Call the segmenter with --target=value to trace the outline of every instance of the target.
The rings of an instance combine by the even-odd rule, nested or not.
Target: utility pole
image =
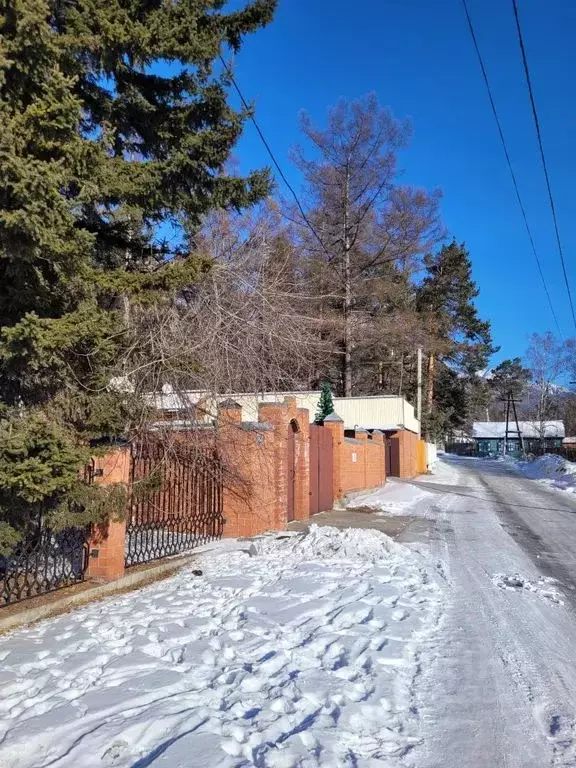
[[[418,431],[418,436],[421,437],[421,429],[422,407],[422,349],[420,346],[417,350],[417,409]]]
[[[518,438],[520,446],[520,451],[523,458],[525,455],[524,440],[520,429],[517,415],[516,404],[517,400],[513,396],[512,392],[510,390],[505,401],[506,403],[506,422],[503,449],[504,457],[508,453],[507,449],[509,440],[514,436]],[[516,429],[512,429],[510,426],[510,418],[511,412],[512,412]]]

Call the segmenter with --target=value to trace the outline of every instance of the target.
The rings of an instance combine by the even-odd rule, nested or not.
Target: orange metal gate
[[[331,432],[322,426],[311,424],[310,429],[310,450],[309,454],[310,468],[310,515],[332,509],[333,503],[333,445]]]

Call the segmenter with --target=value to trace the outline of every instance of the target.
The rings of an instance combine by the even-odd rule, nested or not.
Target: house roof
[[[565,434],[564,421],[558,420],[553,421],[547,421],[542,423],[538,421],[520,421],[518,425],[523,438],[563,438]],[[483,439],[499,439],[504,438],[506,430],[506,422],[474,422],[472,429],[472,437]],[[514,422],[509,422],[509,437],[514,438],[515,434],[516,426]]]

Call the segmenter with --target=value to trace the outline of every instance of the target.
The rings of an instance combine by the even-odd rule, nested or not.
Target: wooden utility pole
[[[511,391],[509,391],[506,400],[506,423],[503,447],[504,457],[508,453],[507,449],[509,440],[515,436],[519,440],[521,456],[525,456],[524,440],[519,425],[516,407],[516,400],[513,396]],[[510,426],[510,419],[511,411],[513,416],[516,429],[512,429]]]

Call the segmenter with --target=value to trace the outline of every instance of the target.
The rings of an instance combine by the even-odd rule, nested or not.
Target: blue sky
[[[492,321],[495,342],[502,347],[494,361],[523,354],[530,333],[555,329],[526,235],[472,45],[460,0],[280,0],[275,22],[248,39],[236,60],[236,77],[247,98],[256,104],[257,118],[291,182],[299,184],[298,172],[289,164],[289,148],[299,140],[298,113],[303,108],[318,122],[323,122],[328,108],[341,97],[353,98],[375,90],[382,105],[389,106],[397,117],[409,117],[414,127],[413,141],[400,160],[406,182],[443,190],[442,214],[449,232],[469,247],[480,292],[478,303],[481,314]],[[576,101],[576,4],[565,0],[521,0],[520,7],[525,39],[572,290],[576,299],[574,204]],[[509,0],[468,0],[536,243],[564,337],[574,335],[546,194]],[[268,164],[267,156],[252,126],[248,125],[236,151],[242,170]]]

